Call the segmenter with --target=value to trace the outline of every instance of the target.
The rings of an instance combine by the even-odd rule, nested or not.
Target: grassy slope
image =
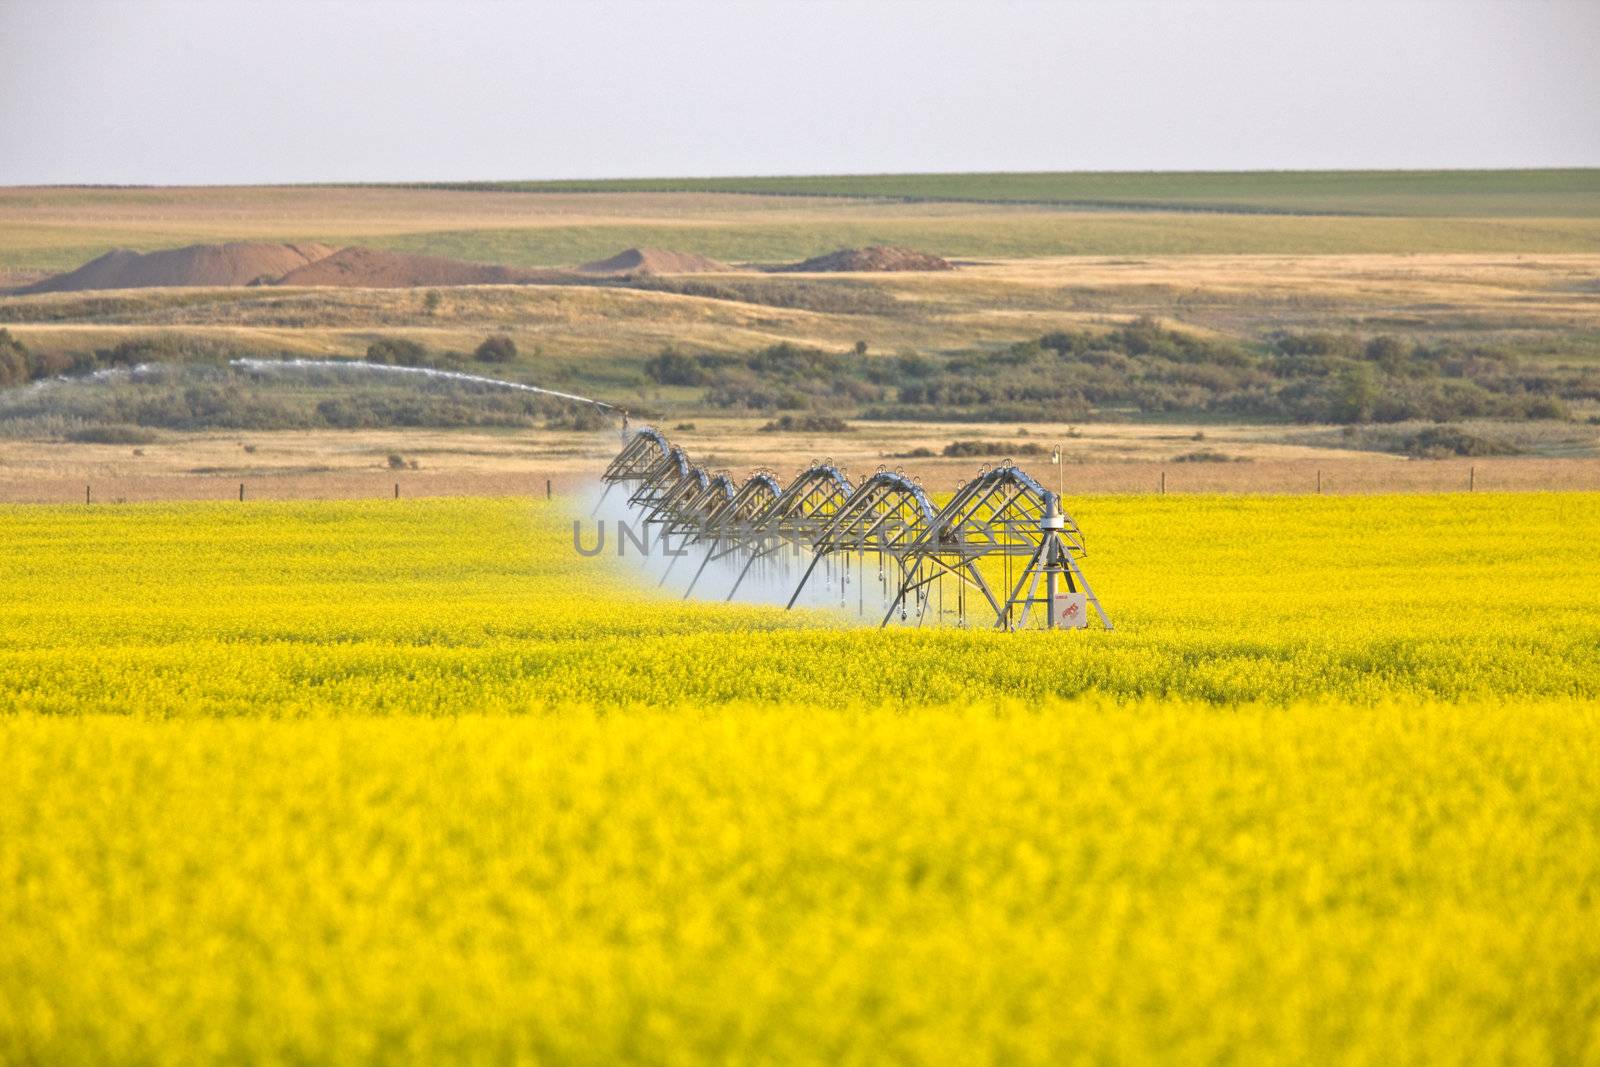
[[[379,236],[369,242],[378,246],[466,259],[531,266],[571,264],[607,254],[626,245],[655,245],[695,252],[727,261],[792,261],[836,248],[878,244],[906,245],[947,257],[1014,258],[1067,255],[1447,253],[1555,253],[1600,251],[1600,219],[1496,219],[1346,218],[1236,215],[1051,213],[1016,216],[864,222],[716,223],[663,226],[620,225],[526,229],[480,229]]]
[[[872,196],[993,201],[1016,201],[1236,212],[1501,217],[1600,217],[1600,169],[1413,171],[1002,173],[818,176],[483,183],[483,188],[541,191],[708,191],[811,195]]]
[[[61,294],[0,298],[0,322],[40,350],[105,348],[119,337],[157,333],[222,338],[253,352],[278,351],[360,353],[377,335],[406,334],[436,349],[470,350],[488,333],[509,332],[528,354],[538,348],[551,358],[653,354],[669,342],[689,350],[744,351],[785,339],[839,350],[864,339],[877,354],[1010,342],[1069,325],[1093,325],[1145,313],[1223,334],[1255,336],[1278,329],[1321,329],[1495,338],[1506,331],[1544,335],[1550,353],[1566,360],[1593,360],[1600,319],[1592,294],[1600,259],[1423,258],[1254,259],[1220,256],[1189,259],[1024,261],[935,274],[820,279],[778,275],[715,280],[711,283],[746,286],[745,299],[718,299],[608,288],[480,287],[441,290],[438,306],[429,310],[422,292],[403,290],[287,289],[139,290],[116,294]],[[1353,220],[1363,224],[1411,224],[1409,220]],[[1295,219],[1290,223],[1319,225],[1329,220]]]
[[[808,220],[704,221],[669,225],[613,221],[597,224],[508,228],[494,225],[397,233],[350,230],[311,231],[289,224],[279,233],[230,235],[175,226],[157,231],[105,223],[92,228],[15,226],[0,229],[0,266],[44,270],[69,270],[115,246],[144,251],[228,239],[316,241],[338,245],[357,244],[521,266],[565,266],[600,258],[634,244],[667,247],[736,262],[786,262],[838,248],[876,243],[903,244],[950,257],[1020,258],[1059,255],[1450,253],[1559,253],[1600,251],[1600,218],[1379,218],[1147,213],[1041,212],[1017,215],[865,221]]]
[[[1600,248],[1600,170],[1348,173],[924,175],[591,182],[493,183],[471,188],[553,194],[525,213],[488,193],[450,193],[460,187],[285,187],[206,190],[8,190],[0,201],[0,269],[65,270],[116,246],[147,250],[197,242],[239,239],[357,243],[521,265],[567,265],[610,254],[627,245],[655,244],[741,261],[793,260],[845,245],[904,243],[944,255],[1011,257],[1070,254],[1425,252],[1583,252]],[[774,195],[770,209],[715,199],[717,191],[1014,202],[1017,209],[943,204],[920,215],[905,206],[842,200],[833,208]],[[664,190],[684,190],[689,196],[642,209],[640,203],[569,195],[584,190],[625,196]],[[1059,205],[1110,206],[1139,210],[1069,210]]]

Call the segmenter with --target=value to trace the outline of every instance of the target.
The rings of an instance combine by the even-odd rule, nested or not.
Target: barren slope
[[[334,248],[321,244],[231,242],[223,244],[202,244],[145,253],[117,248],[71,271],[39,282],[28,288],[29,292],[70,291],[182,286],[195,287],[235,286],[274,280],[289,272],[318,262],[333,254]]]

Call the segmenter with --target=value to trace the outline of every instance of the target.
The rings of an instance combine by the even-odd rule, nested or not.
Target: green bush
[[[598,408],[581,404],[546,420],[545,429],[584,432],[597,432],[605,429],[612,425],[612,417],[605,414]]]
[[[428,349],[418,343],[404,338],[387,338],[375,342],[368,347],[364,361],[370,364],[414,367],[427,366],[430,361]]]
[[[950,443],[941,451],[944,457],[990,457],[1036,455],[1042,454],[1047,450],[1039,444],[1031,442],[1001,442],[978,440],[957,440]]]
[[[1403,441],[1405,453],[1418,458],[1473,457],[1515,455],[1522,451],[1508,442],[1469,433],[1454,426],[1426,427]]]
[[[513,362],[517,357],[517,347],[510,337],[503,335],[495,335],[487,338],[474,352],[474,356],[479,362],[498,364]]]
[[[677,386],[696,386],[705,384],[709,379],[707,372],[697,360],[668,348],[645,363],[645,373],[653,381],[659,384]]]
[[[153,443],[159,439],[159,435],[152,431],[141,427],[125,425],[103,425],[80,428],[65,433],[66,440],[76,443],[131,445],[139,445]]]
[[[32,376],[32,366],[27,348],[5,329],[0,328],[0,387],[27,382]]]
[[[803,432],[836,433],[852,432],[852,427],[842,419],[824,414],[810,414],[798,415],[786,414],[759,427],[758,432]]]

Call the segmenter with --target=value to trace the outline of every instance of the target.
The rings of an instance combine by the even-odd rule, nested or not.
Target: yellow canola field
[[[743,700],[837,707],[943,703],[1101,694],[1115,698],[1182,697],[1217,703],[1600,695],[1600,494],[1325,497],[1092,497],[1073,506],[1091,551],[1083,565],[1118,626],[1116,632],[1001,634],[950,629],[879,633],[854,615],[679,601],[627,558],[583,558],[573,549],[572,518],[557,504],[469,500],[0,509],[0,691],[13,711],[179,715],[505,712],[557,707],[700,706]]]
[[[1600,497],[1536,495],[1333,499],[1104,498],[1075,502],[1093,552],[1085,563],[1119,630],[1051,635],[866,630],[826,615],[665,600],[625,565],[573,554],[567,518],[546,504],[470,501],[0,509],[0,1063],[543,1063],[1600,1062]]]

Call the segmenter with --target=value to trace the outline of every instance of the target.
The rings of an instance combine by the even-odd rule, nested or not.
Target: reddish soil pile
[[[943,258],[903,247],[875,245],[859,249],[843,249],[777,269],[796,272],[882,272],[905,271],[945,271],[954,269],[951,263]]]
[[[200,245],[143,254],[124,249],[114,250],[68,273],[46,278],[19,291],[32,292],[174,286],[234,286],[258,284],[316,287],[385,288],[547,283],[580,283],[586,280],[572,270],[537,270],[362,247],[333,248],[322,245],[234,243],[221,245]],[[728,271],[728,265],[696,254],[637,247],[579,269],[586,275],[604,274],[618,277]]]
[[[327,286],[365,288],[402,288],[420,286],[446,286],[524,283],[545,280],[549,273],[497,265],[360,247],[349,247],[310,264],[288,272],[276,279],[276,284],[288,286]]]
[[[145,253],[117,248],[68,273],[47,278],[29,287],[28,292],[72,291],[175,286],[234,286],[274,279],[290,271],[324,259],[334,252],[333,247],[317,244],[241,243],[197,245]]]
[[[726,272],[732,269],[729,265],[702,255],[671,250],[645,247],[628,249],[607,259],[583,265],[579,270],[586,273],[623,274],[627,275]]]

